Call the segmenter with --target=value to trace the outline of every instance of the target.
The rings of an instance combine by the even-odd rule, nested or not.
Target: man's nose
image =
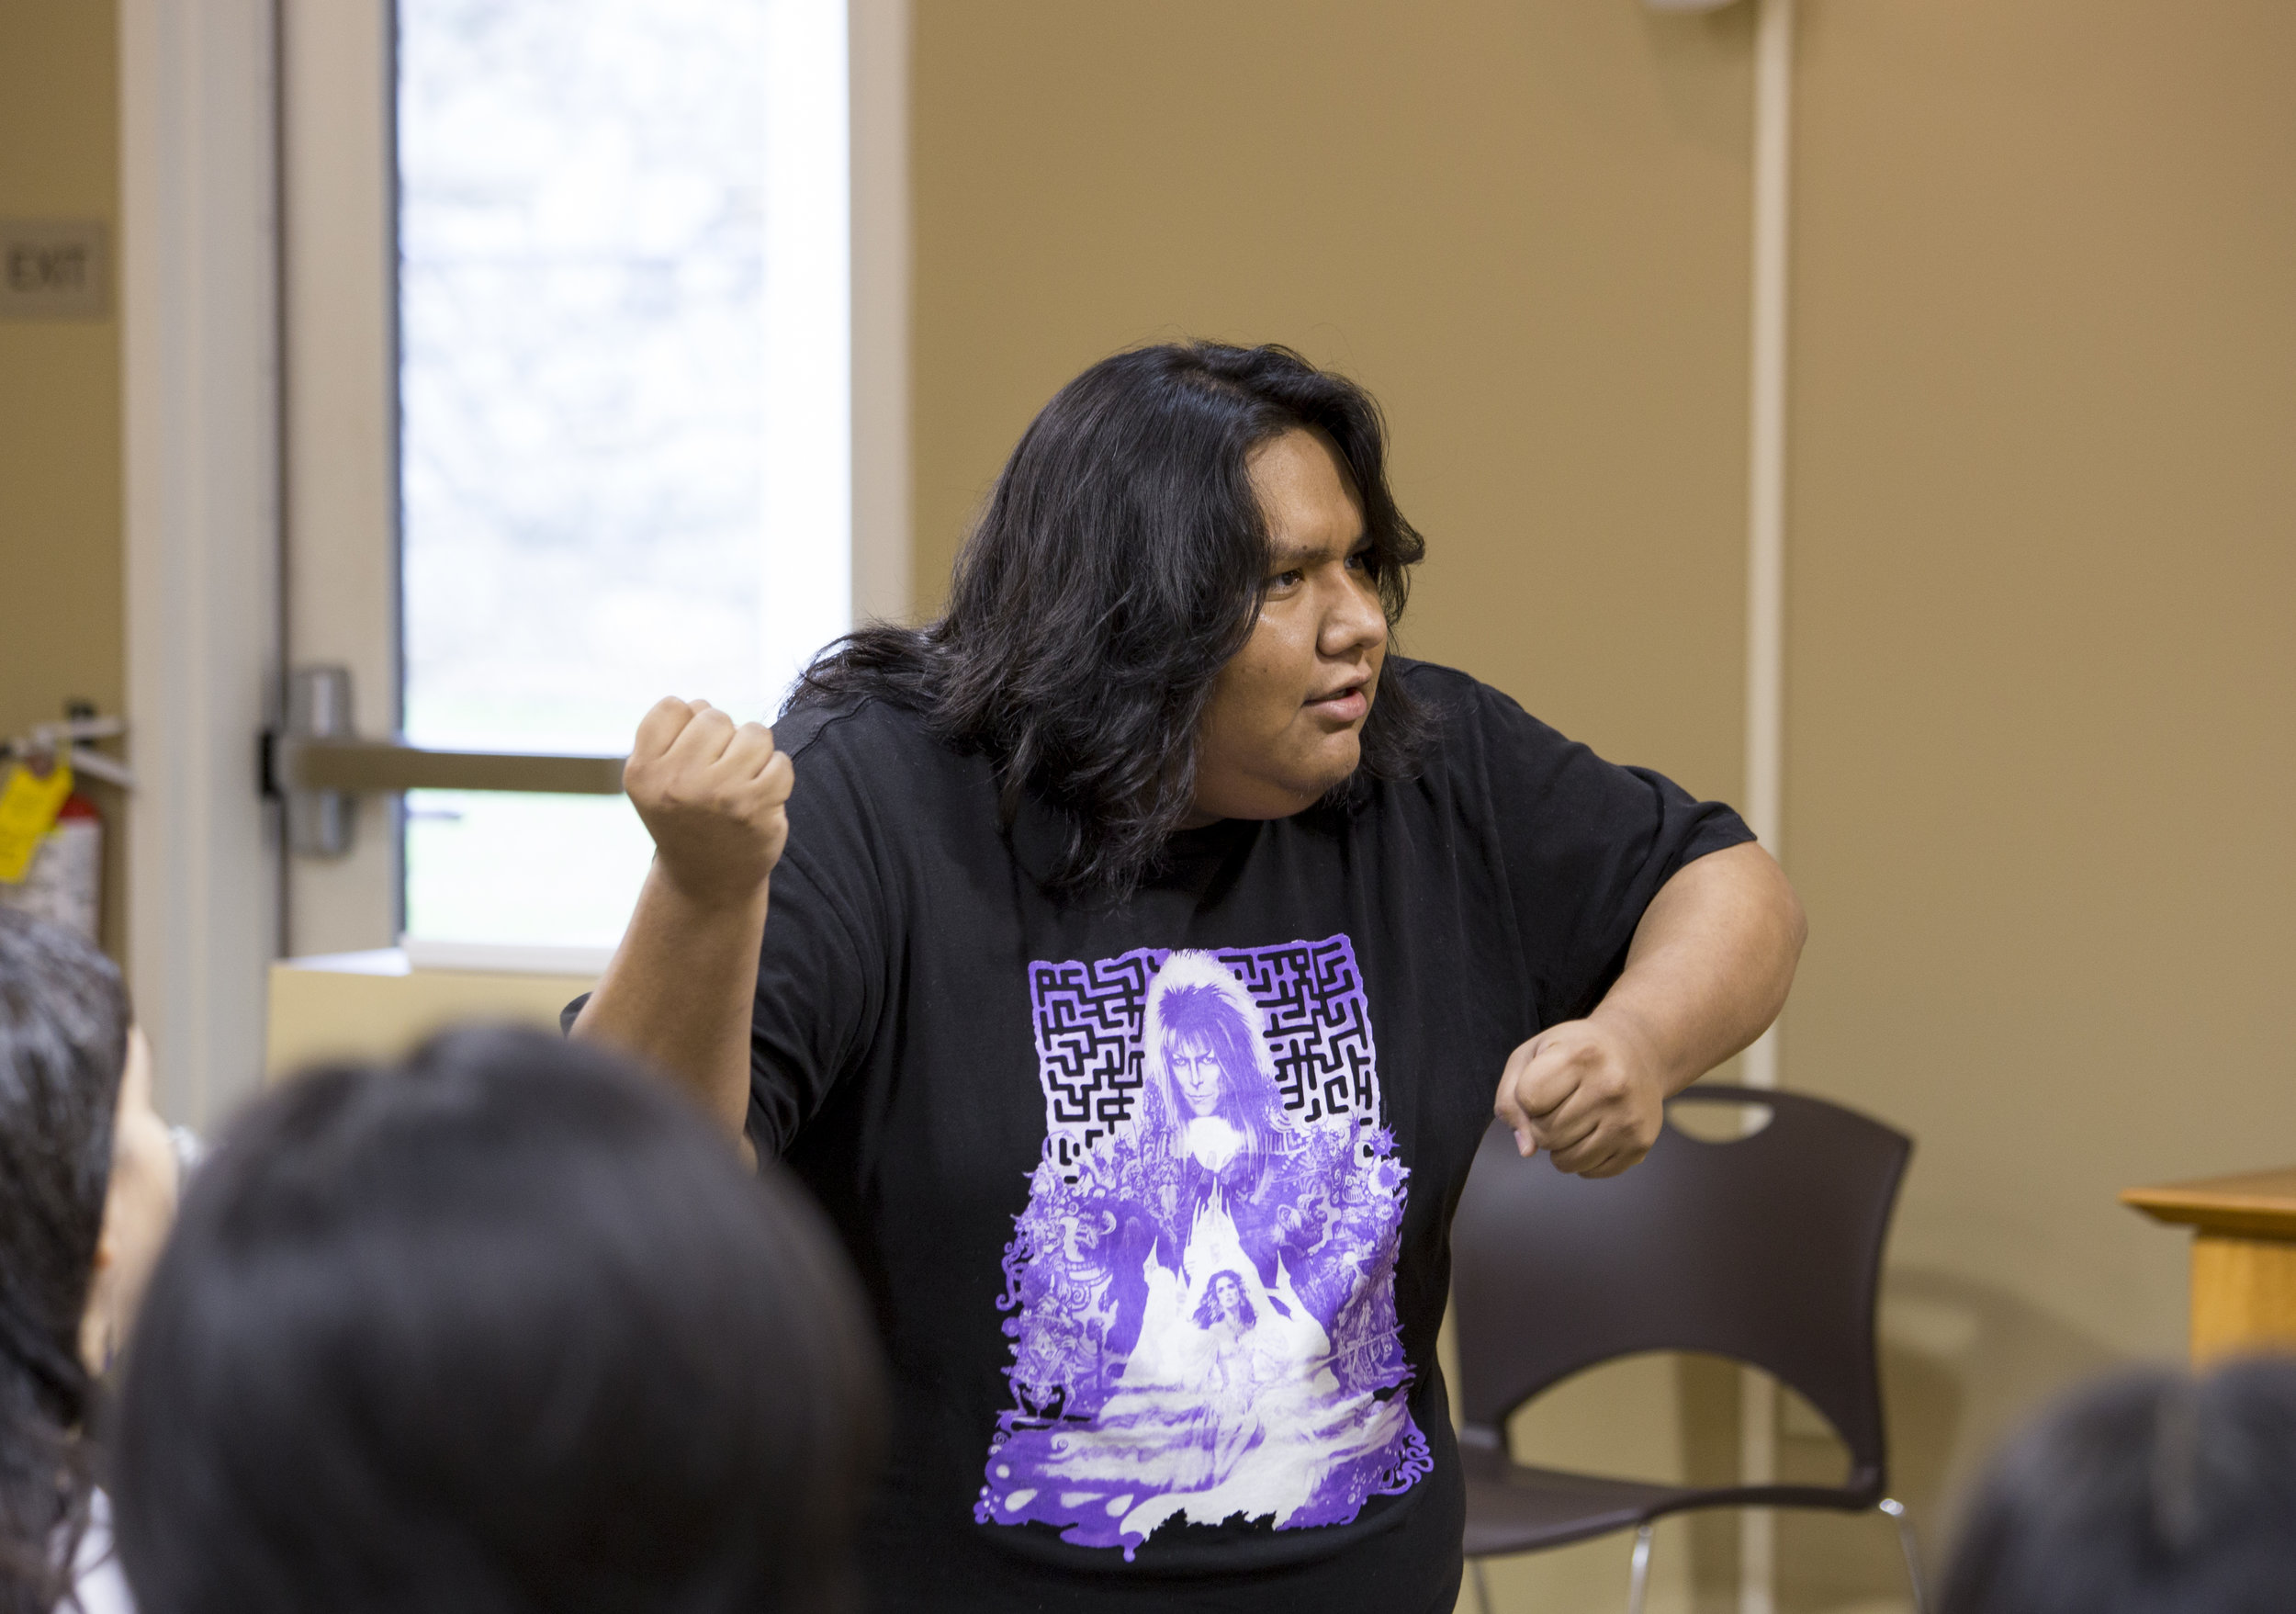
[[[1318,649],[1324,658],[1337,660],[1353,656],[1384,641],[1388,626],[1382,604],[1375,590],[1351,574],[1347,575],[1325,613]]]

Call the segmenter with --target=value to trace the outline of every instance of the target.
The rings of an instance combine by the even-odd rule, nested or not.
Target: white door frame
[[[140,782],[128,807],[128,971],[140,1015],[155,1043],[161,1108],[174,1120],[207,1125],[260,1080],[266,974],[276,939],[277,862],[258,775],[257,738],[279,681],[278,511],[274,97],[275,16],[272,0],[120,0],[119,23],[124,534],[129,748]]]
[[[286,667],[336,663],[350,670],[355,726],[370,736],[394,735],[400,726],[394,52],[392,0],[273,0],[277,18],[281,337],[282,627]],[[355,796],[351,850],[338,858],[285,857],[280,949],[298,957],[388,948],[397,944],[402,889],[399,797]]]

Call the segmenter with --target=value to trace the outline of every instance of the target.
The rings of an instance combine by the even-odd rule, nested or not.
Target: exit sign
[[[109,256],[107,227],[96,220],[37,221],[0,220],[0,319],[51,319],[101,318],[108,312]]]

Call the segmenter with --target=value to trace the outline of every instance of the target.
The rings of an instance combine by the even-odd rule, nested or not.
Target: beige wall
[[[67,698],[87,698],[116,713],[123,703],[118,335],[116,317],[97,320],[0,322],[0,735],[61,717]],[[117,92],[115,7],[91,0],[0,0],[0,219],[101,220],[117,224]],[[107,815],[106,939],[117,949],[119,934],[119,800],[109,785],[84,787]]]
[[[1896,1424],[1907,1481],[1931,1495],[2016,1407],[2057,1380],[2115,1356],[2179,1351],[2186,1281],[2182,1238],[2114,1205],[2120,1186],[2296,1159],[2296,13],[2276,0],[1870,0],[1805,6],[1796,253],[1788,849],[1815,930],[1785,1049],[1788,1077],[1890,1115],[1921,1139],[1896,1236]]]
[[[1050,0],[921,0],[915,36],[917,600],[939,599],[958,535],[1023,424],[1061,381],[1116,347],[1180,334],[1286,342],[1372,386],[1394,422],[1398,496],[1433,545],[1405,639],[1416,653],[1467,662],[1557,722],[1627,754],[1661,758],[1698,788],[1726,794],[1738,786],[1741,628],[1736,609],[1742,544],[1749,30],[1743,18],[1653,18],[1633,6],[1480,1],[1429,7],[1305,0],[1078,6]]]
[[[2296,14],[2276,0],[1805,0],[1796,112],[1787,852],[1816,928],[1784,1042],[1787,1080],[1858,1103],[1918,1134],[1885,1319],[1899,1482],[1932,1529],[1975,1456],[2047,1390],[2111,1361],[2180,1348],[2183,1247],[2112,1203],[2121,1185],[2296,1158],[2296,867],[2288,817],[2296,778]],[[1660,19],[1626,0],[1075,6],[1059,0],[918,0],[916,46],[917,598],[936,599],[963,522],[1028,416],[1067,375],[1119,345],[1180,333],[1286,341],[1370,384],[1394,423],[1398,494],[1432,540],[1405,643],[1477,672],[1597,747],[1728,796],[1740,785],[1750,11]],[[1547,1452],[1683,1471],[1728,1450],[1708,1373],[1691,1368],[1579,1386],[1537,1435]],[[1787,1608],[1888,1607],[1899,1586],[1885,1531],[1820,1518],[1784,1527]],[[1508,1580],[1513,1607],[1610,1605],[1624,1550],[1612,1542]],[[1727,1530],[1698,1537],[1699,1600],[1716,1606],[1733,1571]],[[1797,1469],[1831,1459],[1790,1419],[1785,1460]]]

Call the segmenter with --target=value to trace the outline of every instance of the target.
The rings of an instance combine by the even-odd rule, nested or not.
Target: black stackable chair
[[[1671,1102],[1763,1106],[1771,1119],[1750,1135],[1709,1144],[1668,1124],[1645,1161],[1618,1177],[1591,1181],[1518,1157],[1509,1129],[1495,1123],[1480,1147],[1453,1225],[1454,1301],[1464,1422],[1460,1438],[1468,1487],[1465,1547],[1484,1613],[1490,1613],[1480,1559],[1535,1551],[1634,1529],[1628,1611],[1641,1614],[1654,1520],[1672,1513],[1706,1507],[1788,1507],[1884,1512],[1896,1522],[1918,1613],[1927,1606],[1915,1540],[1903,1507],[1889,1496],[1874,1326],[1879,1273],[1888,1225],[1912,1142],[1902,1134],[1843,1107],[1796,1092],[1698,1085]],[[1517,1408],[1571,1374],[1614,1359],[1652,1350],[1705,1351],[1761,1368],[1802,1394],[1829,1421],[1850,1450],[1850,1473],[1843,1484],[1671,1485],[1525,1466],[1510,1459],[1504,1426]]]

